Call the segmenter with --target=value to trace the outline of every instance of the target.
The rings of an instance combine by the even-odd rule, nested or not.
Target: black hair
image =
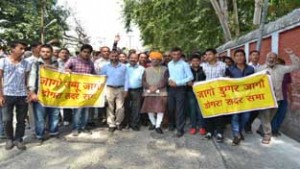
[[[234,51],[234,56],[238,53],[242,53],[245,57],[246,55],[246,54],[244,50],[242,49],[238,49]]]
[[[21,41],[17,40],[19,41],[14,41],[10,42],[10,43],[9,45],[12,50],[14,48],[18,45],[22,45],[26,47],[27,47],[27,44],[23,41]]]
[[[231,57],[227,56],[223,56],[223,61],[225,62],[226,59],[230,60],[233,64],[235,63],[233,59]]]
[[[190,60],[197,59],[199,59],[200,61],[201,55],[197,53],[194,53],[190,56]]]
[[[31,50],[33,48],[35,48],[40,45],[42,45],[42,43],[40,42],[34,42],[36,43],[32,43],[30,46]]]
[[[261,53],[257,50],[253,50],[251,51],[250,52],[250,56],[252,53],[256,53],[260,54]]]
[[[92,46],[88,44],[86,44],[82,45],[82,47],[80,48],[80,52],[81,52],[86,49],[88,49],[91,53],[93,51],[93,47]]]
[[[147,52],[142,52],[138,54],[138,57],[139,59],[141,54],[145,54],[147,58],[149,58],[149,54],[148,56]]]
[[[209,48],[205,50],[205,53],[210,52],[214,53],[212,54],[217,54],[217,53],[216,49],[212,48]]]
[[[59,53],[64,50],[68,52],[67,53],[71,54],[70,53],[69,50],[66,48],[61,48],[59,51]]]
[[[171,52],[182,52],[182,49],[178,47],[175,47],[171,49]]]
[[[44,44],[40,47],[43,48],[47,48],[51,50],[51,52],[53,52],[53,48],[52,47],[50,44]]]

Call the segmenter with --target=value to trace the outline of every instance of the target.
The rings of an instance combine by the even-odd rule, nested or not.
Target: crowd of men
[[[72,124],[72,135],[75,137],[82,133],[91,133],[88,127],[93,126],[93,119],[108,125],[108,131],[112,132],[126,128],[130,128],[134,131],[139,131],[142,125],[149,124],[149,130],[154,130],[159,134],[163,134],[162,124],[166,124],[169,132],[174,132],[176,137],[182,137],[185,132],[185,123],[189,120],[189,133],[193,135],[199,133],[209,139],[215,137],[217,142],[222,142],[224,138],[224,131],[227,123],[231,123],[233,138],[232,145],[238,145],[244,138],[243,132],[252,133],[252,122],[259,116],[262,126],[256,131],[263,136],[262,143],[269,144],[272,136],[280,136],[279,130],[287,110],[289,85],[291,78],[289,73],[299,68],[300,64],[299,59],[290,48],[285,50],[290,57],[292,64],[284,66],[284,61],[275,53],[271,52],[267,54],[264,66],[259,64],[260,51],[251,51],[249,64],[244,50],[235,50],[233,57],[218,57],[216,49],[206,49],[204,53],[194,52],[187,58],[183,53],[182,49],[176,47],[163,54],[157,51],[139,53],[133,49],[126,53],[117,48],[118,36],[111,51],[107,46],[101,47],[99,52],[93,52],[92,46],[88,44],[82,45],[78,55],[71,57],[68,48],[55,48],[48,44],[31,44],[31,56],[24,55],[27,45],[20,41],[11,42],[10,53],[0,58],[0,104],[1,108],[0,119],[0,136],[7,139],[5,149],[10,150],[15,146],[21,150],[26,150],[23,140],[26,123],[34,129],[36,138],[41,145],[48,137],[58,137],[60,120],[67,124]],[[210,118],[203,118],[191,86],[196,82],[214,79],[222,77],[241,78],[265,69],[271,77],[275,94],[279,107],[258,112],[249,112],[225,116],[221,116]],[[107,75],[106,90],[106,104],[104,108],[91,108],[63,109],[43,106],[38,101],[39,75],[39,70],[41,66],[54,68],[62,72],[99,75]],[[17,122],[14,131],[13,118],[15,113]]]

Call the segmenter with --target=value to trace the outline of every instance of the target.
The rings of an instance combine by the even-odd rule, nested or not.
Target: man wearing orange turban
[[[156,59],[158,60],[162,60],[163,58],[163,56],[160,52],[154,51],[152,52],[151,52],[149,56],[151,60]]]

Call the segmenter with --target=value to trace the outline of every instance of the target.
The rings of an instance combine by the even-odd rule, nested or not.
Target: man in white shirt
[[[249,65],[253,67],[256,73],[258,70],[261,66],[259,63],[260,56],[260,52],[256,50],[252,50],[251,52],[250,50],[250,60]],[[253,111],[255,112],[251,112],[250,115],[249,119],[245,126],[245,132],[249,134],[252,133],[252,124],[254,121],[258,116],[258,111]]]
[[[31,47],[32,55],[24,60],[28,61],[30,64],[37,62],[40,56],[39,57],[41,46],[43,45],[40,43],[34,43],[30,45],[32,46]]]

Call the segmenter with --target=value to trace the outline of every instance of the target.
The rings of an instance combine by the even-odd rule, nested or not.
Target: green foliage
[[[0,38],[7,41],[11,41],[17,39],[22,39],[28,43],[40,41],[41,27],[41,0],[30,0],[32,1],[24,0],[0,0],[0,17],[2,20],[6,20],[9,22],[0,22]],[[47,28],[45,32],[45,42],[49,41],[52,39],[56,39],[61,40],[65,31],[68,30],[68,26],[66,23],[66,19],[69,15],[69,11],[61,7],[56,5],[56,0],[47,0],[45,6],[45,14],[44,21],[45,25],[54,19],[58,20]]]
[[[125,4],[123,10],[126,28],[130,31],[131,24],[136,24],[139,28],[141,32],[141,36],[145,46],[162,50],[167,50],[175,46],[179,46],[187,51],[191,51],[195,49],[203,50],[210,47],[217,47],[225,42],[220,24],[216,14],[209,0],[123,0]],[[254,24],[253,26],[254,0],[237,0],[238,5],[239,25],[241,34],[245,34],[257,28]],[[299,0],[274,0],[272,1],[268,16],[268,21],[272,21],[298,7],[299,7]],[[231,0],[228,0],[229,26],[231,31],[233,32],[235,27],[232,15],[233,15],[233,5]],[[274,10],[271,9],[276,5],[281,7],[283,5],[287,8],[285,9],[276,10],[276,18],[274,15]]]

